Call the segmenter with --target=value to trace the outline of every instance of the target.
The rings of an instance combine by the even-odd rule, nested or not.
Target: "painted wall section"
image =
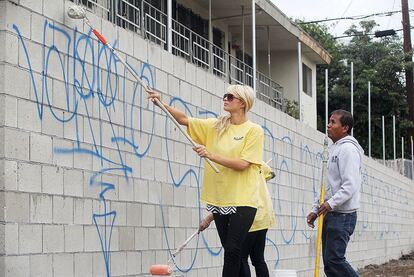
[[[145,276],[151,264],[166,263],[175,247],[181,244],[197,227],[205,212],[199,198],[202,163],[182,136],[159,110],[147,101],[145,93],[108,49],[98,43],[86,26],[67,17],[64,13],[71,2],[61,0],[19,1],[0,1],[0,139],[0,275],[9,277],[46,276]],[[262,125],[265,132],[265,160],[272,159],[271,164],[277,177],[268,184],[277,217],[277,225],[268,232],[266,258],[271,269],[296,269],[299,276],[310,276],[313,269],[316,231],[306,227],[305,218],[319,185],[323,134],[258,101],[249,118]],[[349,247],[348,258],[355,267],[384,262],[413,250],[414,236],[414,198],[412,182],[366,157],[363,169],[362,206],[358,216],[358,224]],[[90,14],[91,21],[121,53],[143,79],[163,93],[164,100],[186,111],[189,115],[203,118],[217,116],[221,110],[221,97],[227,85],[223,80],[179,58],[169,54],[158,46]],[[213,226],[193,241],[173,262],[178,274],[189,276],[220,276],[223,254],[217,234]],[[275,70],[288,72],[296,70],[284,67],[279,56],[280,65]]]

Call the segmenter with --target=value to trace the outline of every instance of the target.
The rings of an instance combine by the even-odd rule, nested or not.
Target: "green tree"
[[[371,111],[372,157],[382,158],[382,123],[381,116],[385,115],[386,143],[386,159],[393,158],[392,138],[392,115],[396,115],[397,156],[401,156],[401,144],[400,139],[403,135],[408,142],[407,134],[408,128],[413,125],[408,119],[408,108],[405,90],[404,75],[404,56],[402,46],[402,42],[398,36],[378,38],[373,38],[371,34],[377,25],[374,21],[361,21],[358,26],[353,24],[345,33],[353,38],[345,43],[340,43],[328,32],[328,28],[324,25],[314,24],[300,24],[302,28],[318,41],[332,56],[332,63],[327,66],[318,66],[317,79],[317,97],[318,129],[324,133],[325,127],[325,68],[329,69],[329,113],[338,108],[350,111],[350,88],[351,84],[350,63],[354,63],[354,114],[355,122],[354,135],[359,141],[368,155],[368,81],[371,81]],[[405,143],[405,157],[408,157],[409,144]]]

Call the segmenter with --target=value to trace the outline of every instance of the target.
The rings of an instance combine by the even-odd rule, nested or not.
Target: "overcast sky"
[[[341,17],[357,16],[392,11],[401,10],[401,0],[271,0],[277,7],[289,17],[301,19],[307,21]],[[371,17],[368,19],[374,19],[380,26],[376,27],[374,31],[378,30],[395,29],[402,29],[401,21],[402,17],[401,13],[396,13],[391,16]],[[353,23],[357,24],[358,20],[342,20],[338,21],[325,22],[330,28],[331,33],[337,36],[341,36],[345,30],[349,28]],[[410,24],[414,27],[414,12],[410,12]],[[414,9],[414,0],[408,0],[409,9]],[[411,37],[413,41],[414,29],[411,33]],[[397,33],[402,37],[402,32]]]

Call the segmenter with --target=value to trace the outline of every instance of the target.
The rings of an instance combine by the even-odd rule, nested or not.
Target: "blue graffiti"
[[[153,105],[146,107],[145,92],[139,83],[129,78],[126,68],[108,48],[92,38],[91,31],[81,33],[75,28],[72,34],[45,19],[43,28],[42,53],[29,53],[25,42],[16,24],[13,28],[19,39],[27,65],[39,119],[43,120],[46,113],[50,114],[56,121],[62,124],[75,123],[76,140],[72,148],[55,148],[54,153],[61,155],[91,156],[99,161],[100,168],[89,178],[89,186],[100,188],[99,198],[103,206],[103,211],[92,215],[100,243],[107,277],[111,274],[110,262],[111,244],[113,228],[117,218],[117,211],[110,208],[107,202],[107,194],[116,191],[116,183],[103,181],[105,173],[117,173],[127,180],[139,172],[134,171],[134,163],[148,157],[156,136],[157,124],[163,124],[156,121],[157,111]],[[304,226],[306,214],[311,205],[305,198],[305,193],[300,197],[296,190],[300,190],[316,196],[320,181],[322,154],[321,149],[313,150],[306,144],[294,142],[294,138],[289,136],[276,136],[274,131],[265,120],[263,127],[266,142],[265,157],[271,160],[271,165],[277,177],[271,181],[271,196],[276,214],[289,220],[278,221],[277,230],[281,237],[281,241],[267,235],[267,245],[275,249],[277,257],[269,257],[275,261],[274,268],[279,266],[280,257],[278,245],[289,245],[302,236],[309,243],[314,232]],[[198,219],[202,219],[202,208],[200,197],[202,166],[202,159],[197,158],[197,166],[181,165],[182,170],[174,170],[175,163],[172,156],[174,140],[170,138],[171,121],[164,116],[162,141],[167,161],[168,179],[174,189],[180,189],[183,184],[195,183],[197,191]],[[393,190],[364,168],[362,192],[366,199],[362,206],[373,208],[379,198],[392,201],[401,201],[402,205],[408,205],[408,197],[404,190]],[[149,64],[143,62],[139,69],[134,64],[135,60],[130,57],[126,61],[139,77],[151,87],[156,87],[154,71]],[[218,117],[217,113],[207,110],[193,112],[194,107],[178,97],[173,97],[168,104],[178,106],[190,116]],[[189,264],[183,265],[172,259],[176,270],[184,273],[193,270],[199,250],[200,236],[196,243],[196,251],[192,252]],[[35,73],[32,67],[31,55],[42,55],[42,69],[40,82],[36,82]],[[164,218],[163,204],[160,199],[161,219],[169,255],[172,256],[171,242],[167,232],[167,225]],[[211,256],[219,256],[223,248],[213,249],[206,236],[201,233],[202,244]],[[380,239],[390,234],[399,239],[400,233],[384,223],[378,235]],[[359,236],[365,230],[373,228],[369,220],[369,214],[363,212]],[[57,79],[63,81],[63,91],[55,92],[51,83]],[[383,211],[377,210],[377,216],[381,219],[394,214],[387,208]],[[65,100],[63,106],[58,108],[55,102],[59,97]],[[135,160],[127,160],[126,153],[131,153]],[[294,152],[299,153],[299,160],[294,160]],[[53,42],[59,38],[61,47]],[[91,145],[90,149],[83,146],[85,142]],[[300,176],[298,181],[293,180],[295,176]],[[282,189],[289,193],[283,196]],[[114,48],[118,42],[113,41]]]

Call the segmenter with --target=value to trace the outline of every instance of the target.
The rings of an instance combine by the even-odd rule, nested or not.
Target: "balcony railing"
[[[239,59],[230,55],[223,49],[217,45],[211,44],[209,40],[201,36],[179,22],[172,20],[172,51],[174,55],[180,56],[199,66],[210,70],[217,75],[228,79],[230,83],[237,84],[245,84],[253,87],[253,68]],[[167,15],[147,2],[142,0],[70,0],[78,4],[81,4],[95,14],[115,23],[121,27],[140,34],[149,40],[160,45],[167,50],[168,33],[167,32]],[[257,71],[256,78],[257,97],[270,105],[279,109],[283,109],[283,88],[269,77]]]

